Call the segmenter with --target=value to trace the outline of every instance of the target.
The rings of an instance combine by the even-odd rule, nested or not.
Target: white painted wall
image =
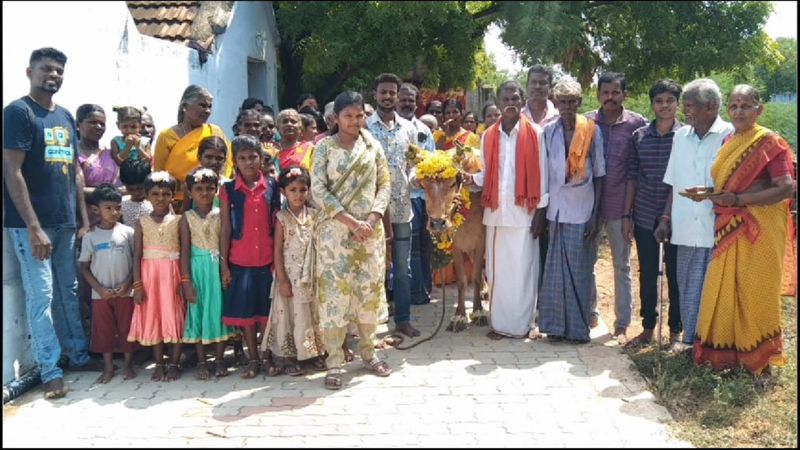
[[[146,106],[153,117],[158,132],[176,123],[179,100],[184,89],[191,83],[208,87],[215,99],[210,122],[219,125],[232,138],[232,126],[241,103],[248,95],[247,56],[267,61],[267,100],[277,110],[277,89],[276,56],[277,34],[271,2],[235,2],[227,32],[216,38],[213,53],[201,68],[196,51],[184,46],[140,35],[124,1],[104,2],[69,1],[65,2],[3,2],[3,106],[27,94],[30,87],[25,71],[32,50],[42,47],[56,47],[68,56],[62,88],[53,99],[73,113],[82,103],[97,103],[107,111],[107,131],[101,143],[107,145],[118,132],[112,105]],[[3,384],[8,382],[32,366],[18,267],[4,231],[3,238]]]

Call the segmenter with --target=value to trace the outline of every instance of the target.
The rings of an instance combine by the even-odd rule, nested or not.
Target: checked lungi
[[[540,331],[548,335],[581,341],[589,341],[590,328],[589,324],[592,289],[592,267],[595,259],[593,255],[594,247],[590,242],[584,239],[585,224],[574,224],[558,223],[550,221],[549,226],[549,244],[542,285],[539,297],[539,323]]]

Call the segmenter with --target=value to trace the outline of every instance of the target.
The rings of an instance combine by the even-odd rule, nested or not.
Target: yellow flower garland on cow
[[[452,259],[453,238],[457,230],[465,221],[464,213],[471,208],[471,201],[468,187],[462,187],[458,194],[454,199],[450,209],[455,211],[451,219],[453,225],[440,233],[431,233],[434,250],[434,254],[431,261],[434,269],[445,267]],[[459,172],[459,168],[452,155],[440,150],[435,151],[424,156],[415,148],[409,148],[409,161],[419,161],[416,167],[416,175],[419,180],[430,179],[455,179]]]

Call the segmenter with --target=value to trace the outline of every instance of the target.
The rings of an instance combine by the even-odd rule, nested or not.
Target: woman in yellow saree
[[[176,213],[180,213],[184,192],[183,184],[187,173],[199,165],[197,154],[198,146],[201,140],[209,136],[218,136],[225,139],[224,133],[218,126],[206,123],[211,113],[213,98],[208,89],[195,85],[190,85],[184,92],[181,98],[178,115],[178,123],[160,133],[157,140],[155,153],[153,161],[153,171],[167,170],[178,182],[173,205]],[[233,160],[227,140],[228,148],[228,154],[223,172],[223,176],[230,179],[233,173]]]
[[[711,197],[716,215],[715,232],[715,246],[705,280],[694,344],[694,362],[699,365],[709,363],[716,371],[741,367],[757,375],[770,365],[783,365],[785,361],[782,350],[783,340],[781,329],[781,294],[794,293],[793,287],[787,288],[784,278],[788,274],[795,275],[796,257],[793,244],[794,232],[789,209],[789,199],[794,191],[790,149],[786,141],[775,133],[755,123],[764,109],[757,90],[747,85],[739,85],[732,90],[727,107],[735,132],[721,149],[711,169],[716,195]]]

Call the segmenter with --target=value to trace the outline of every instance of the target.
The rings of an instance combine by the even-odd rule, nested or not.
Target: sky
[[[797,38],[797,1],[774,1],[774,10],[765,27],[765,31],[774,39],[780,37],[792,37]],[[522,65],[513,52],[503,44],[499,37],[501,29],[493,24],[489,28],[484,38],[487,51],[493,57],[496,67],[500,70],[504,70],[514,73],[522,70]]]

